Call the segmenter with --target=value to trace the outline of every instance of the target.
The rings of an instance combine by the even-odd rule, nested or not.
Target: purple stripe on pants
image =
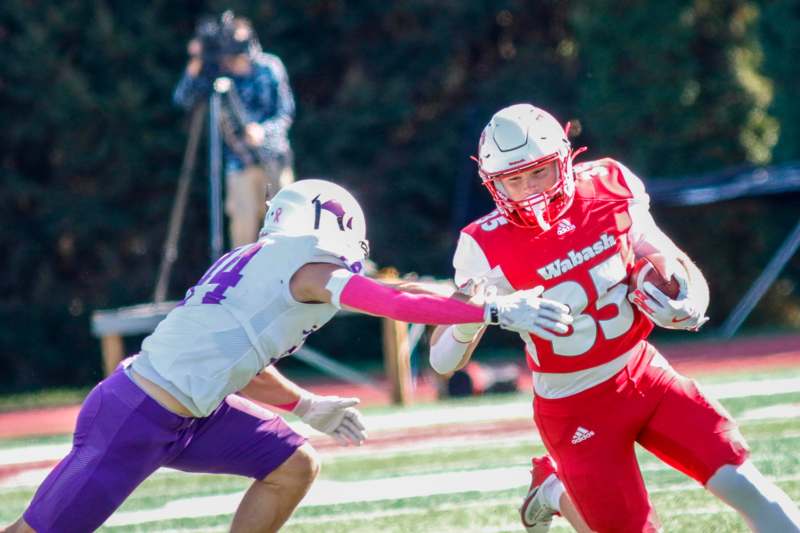
[[[207,418],[185,418],[171,413],[146,394],[121,369],[96,386],[85,399],[78,418],[71,451],[53,470],[38,489],[24,516],[27,523],[39,533],[56,532],[84,533],[98,529],[140,483],[162,465],[186,471],[234,474],[261,479],[280,466],[306,439],[292,431],[281,418],[243,398],[231,395]]]

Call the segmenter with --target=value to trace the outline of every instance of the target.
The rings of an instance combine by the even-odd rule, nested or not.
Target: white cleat
[[[549,506],[544,500],[541,489],[545,482],[555,475],[556,471],[555,466],[549,457],[533,458],[532,484],[519,510],[522,523],[528,533],[545,533],[549,531],[553,517],[558,511]]]

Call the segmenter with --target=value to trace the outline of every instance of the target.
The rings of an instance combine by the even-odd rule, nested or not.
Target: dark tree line
[[[403,270],[448,277],[459,197],[455,190],[474,177],[468,158],[481,127],[495,109],[515,101],[532,101],[573,122],[576,144],[590,146],[588,157],[617,156],[642,176],[678,176],[750,164],[791,161],[800,158],[799,52],[800,5],[789,0],[525,2],[521,0],[442,2],[427,0],[388,3],[327,0],[292,2],[200,2],[156,0],[150,3],[6,0],[0,7],[0,155],[1,159],[0,242],[4,250],[0,286],[0,390],[19,390],[45,385],[90,383],[99,377],[99,347],[88,331],[91,311],[150,300],[186,135],[186,117],[170,103],[171,91],[185,63],[185,45],[199,16],[229,8],[252,18],[265,49],[281,55],[288,68],[299,106],[292,136],[299,176],[328,176],[353,189],[366,208],[376,262]],[[658,210],[655,215],[707,272],[715,295],[712,313],[719,324],[797,218],[797,196],[777,199],[742,200],[703,208]],[[207,266],[207,200],[202,174],[195,182],[170,296],[177,297]],[[800,327],[800,307],[794,285],[800,277],[800,262],[796,258],[759,308],[750,325]],[[355,351],[352,339],[375,336],[360,326],[343,326],[325,337],[335,351],[351,359],[372,356],[378,342]]]

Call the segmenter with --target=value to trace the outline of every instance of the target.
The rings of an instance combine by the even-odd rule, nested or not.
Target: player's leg
[[[631,444],[627,449],[609,453],[593,454],[582,457],[568,452],[563,454],[558,458],[562,479],[572,504],[561,507],[565,499],[559,498],[560,509],[572,515],[564,515],[576,529],[583,523],[584,531],[613,531],[623,533],[652,533],[659,531],[660,525],[646,491],[635,454]]]
[[[25,524],[37,531],[82,532],[96,530],[116,510],[132,491],[160,465],[176,438],[170,424],[184,419],[171,414],[144,394],[122,371],[118,371],[94,388],[84,402],[78,418],[71,451],[53,470],[38,489],[23,516],[19,531],[26,531]]]
[[[627,382],[627,376],[624,371],[616,378],[571,397],[557,400],[547,400],[537,397],[534,404],[535,421],[548,451],[558,465],[558,473],[578,514],[592,530],[639,533],[658,531],[659,524],[648,496],[634,451],[634,439],[640,425],[643,403],[635,390]],[[561,511],[570,512],[568,504]]]
[[[567,492],[563,491],[559,499],[559,508],[562,515],[578,533],[592,533],[593,531],[584,520],[573,501]]]
[[[797,506],[786,493],[762,475],[749,460],[739,465],[725,465],[718,469],[705,485],[709,491],[741,514],[752,530],[760,532],[780,531],[785,532],[800,532],[800,512]]]
[[[591,530],[581,516],[558,476],[555,462],[548,456],[532,458],[532,483],[520,509],[521,520],[528,533],[546,533],[549,529],[554,515],[560,513],[578,533],[591,533]]]
[[[37,533],[25,522],[24,518],[20,517],[17,521],[4,528],[0,528],[0,533]]]
[[[254,532],[261,531],[268,532],[277,531],[290,516],[310,488],[318,473],[320,465],[316,451],[306,442],[298,448],[287,460],[263,479],[254,481],[246,493],[236,512],[231,527],[231,532]]]
[[[232,531],[275,531],[286,521],[312,484],[319,470],[319,462],[315,453],[304,437],[294,432],[280,417],[242,397],[230,395],[212,415],[201,420],[193,435],[191,443],[182,453],[169,462],[168,466],[185,471],[234,474],[253,478],[253,482],[236,512],[232,526]]]
[[[800,531],[800,512],[785,493],[771,482],[763,477],[749,461],[747,447],[735,423],[722,406],[704,396],[694,381],[679,375],[669,367],[655,371],[661,373],[660,380],[669,379],[669,386],[653,416],[639,438],[641,444],[667,463],[703,484],[709,491],[738,511],[754,531]]]

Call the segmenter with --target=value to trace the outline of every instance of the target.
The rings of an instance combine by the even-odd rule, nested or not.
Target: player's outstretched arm
[[[304,395],[312,394],[284,376],[273,366],[268,366],[252,379],[244,388],[240,390],[239,394],[252,400],[278,407],[290,411]]]
[[[290,287],[293,297],[300,302],[324,302],[367,314],[386,317],[405,322],[429,324],[466,324],[477,323],[494,324],[512,330],[552,336],[550,332],[565,333],[572,321],[568,308],[562,304],[541,298],[541,291],[537,288],[497,297],[485,305],[480,306],[436,294],[410,293],[352,273],[343,268],[324,263],[309,263],[300,268],[292,277]]]
[[[429,362],[432,368],[439,374],[448,374],[464,367],[470,360],[486,329],[484,324],[463,324],[465,325],[437,326],[431,336]]]
[[[313,428],[329,435],[343,445],[353,444],[360,445],[367,437],[364,424],[360,413],[355,407],[359,402],[358,398],[344,398],[336,396],[318,396],[304,389],[284,376],[273,366],[268,366],[248,383],[238,394],[252,400],[274,406],[293,413]]]
[[[463,368],[470,360],[486,329],[484,324],[478,323],[474,324],[463,324],[448,326],[437,326],[430,339],[429,363],[437,373],[445,375]],[[462,286],[453,297],[478,305],[485,304],[488,288],[485,279],[478,282],[471,280]]]

